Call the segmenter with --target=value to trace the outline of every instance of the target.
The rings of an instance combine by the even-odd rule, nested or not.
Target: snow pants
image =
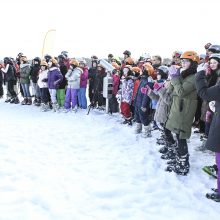
[[[86,88],[80,88],[78,92],[78,97],[79,107],[83,108],[81,109],[86,109],[87,107],[87,103],[86,92]]]
[[[140,107],[135,107],[135,118],[137,123],[140,123],[144,125],[144,126],[148,126],[149,125],[151,121],[151,117],[149,111],[143,112]]]
[[[57,92],[57,101],[60,107],[63,107],[65,102],[65,89],[58,89]]]
[[[73,109],[77,104],[77,99],[78,89],[67,88],[65,100],[65,104],[64,105],[65,109],[70,109],[71,107],[71,102],[72,104]]]
[[[130,106],[131,105],[125,102],[121,102],[121,107],[120,105],[121,110],[121,114],[123,115],[125,119],[131,119],[132,114],[131,113]]]

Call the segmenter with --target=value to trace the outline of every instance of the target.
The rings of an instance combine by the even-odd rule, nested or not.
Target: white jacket
[[[73,69],[69,69],[65,76],[68,82],[68,87],[66,88],[79,89],[80,87],[80,77],[83,72],[83,70],[81,68],[77,67],[76,68],[72,70]]]
[[[41,88],[48,88],[48,83],[43,81],[43,80],[48,79],[48,70],[43,70],[45,71],[40,71],[39,75],[39,79],[38,79],[37,83],[40,89]]]

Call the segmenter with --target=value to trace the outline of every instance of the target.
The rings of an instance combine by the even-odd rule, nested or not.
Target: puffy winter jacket
[[[56,67],[51,67],[48,72],[48,88],[51,89],[56,89],[58,88],[60,83],[62,82],[63,78],[63,77],[58,68]]]
[[[21,64],[20,67],[20,83],[26,84],[30,84],[30,65],[27,63],[23,64]]]

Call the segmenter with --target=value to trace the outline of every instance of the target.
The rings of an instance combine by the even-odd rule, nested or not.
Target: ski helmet
[[[127,50],[126,49],[123,53],[124,55],[131,56],[131,52]]]
[[[209,57],[209,61],[210,59],[214,59],[217,60],[220,64],[220,54],[216,53],[211,54]]]
[[[220,45],[212,45],[208,48],[208,52],[209,51],[213,53],[220,53]]]
[[[187,51],[183,53],[180,58],[183,59],[188,59],[198,63],[199,62],[199,58],[198,54],[194,51]]]

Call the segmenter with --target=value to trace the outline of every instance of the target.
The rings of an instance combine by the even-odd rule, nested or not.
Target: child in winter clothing
[[[121,113],[123,116],[125,120],[123,123],[124,124],[132,125],[132,115],[130,106],[131,106],[134,83],[132,77],[133,74],[131,70],[132,67],[128,65],[126,65],[123,69],[122,85],[121,94],[121,104],[120,109],[121,107]]]
[[[112,72],[113,88],[112,92],[112,96],[109,100],[109,105],[110,113],[115,113],[119,111],[118,102],[116,96],[118,92],[119,88],[120,80],[120,71],[116,69],[115,68]]]
[[[144,138],[151,137],[151,130],[150,121],[151,123],[150,109],[151,101],[148,95],[147,96],[147,91],[148,87],[146,86],[152,87],[153,85],[149,76],[154,72],[153,66],[148,63],[144,65],[144,68],[141,75],[139,87],[138,87],[136,95],[134,102],[135,110],[135,120],[137,124],[136,125],[135,133],[141,133],[143,124],[144,130],[142,135]]]
[[[58,63],[56,59],[54,58],[53,58],[49,60],[48,64],[49,68],[48,75],[48,87],[52,103],[53,109],[54,111],[58,111],[59,107],[58,103],[57,102],[56,93],[57,95],[57,89],[59,88],[59,84],[62,82],[63,78],[63,77],[60,71],[57,66]]]
[[[28,63],[27,58],[26,56],[22,56],[20,60],[21,64],[20,65],[20,80],[21,86],[24,94],[24,100],[20,103],[23,105],[31,105],[32,103],[31,95],[30,92],[29,87],[30,89],[30,65]]]
[[[196,74],[199,58],[197,53],[193,51],[185,51],[181,56],[182,69],[178,69],[174,66],[169,67],[169,72],[171,80],[171,84],[173,87],[172,102],[167,122],[166,123],[166,128],[171,131],[175,133],[177,137],[177,149],[173,151],[176,155],[175,159],[172,164],[167,167],[167,171],[172,171],[179,175],[187,175],[190,167],[189,162],[189,157],[187,141],[190,138],[193,120],[196,112],[197,106],[197,95],[195,85],[195,72]]]
[[[72,105],[72,107],[75,112],[77,111],[77,99],[78,91],[80,87],[80,77],[83,72],[83,70],[82,69],[77,66],[79,66],[79,62],[77,60],[73,59],[71,59],[70,64],[70,68],[67,73],[66,76],[66,77],[68,84],[66,94],[64,108],[65,106],[65,112],[69,112],[71,108],[71,103]]]
[[[48,82],[47,84],[48,78],[48,65],[46,61],[41,61],[41,69],[39,73],[38,83],[39,89],[40,87],[41,101],[42,111],[46,111],[49,110],[50,107],[49,106],[50,96],[48,88]]]
[[[57,90],[57,99],[59,106],[59,107],[63,108],[64,107],[65,97],[65,93],[67,82],[65,76],[68,70],[67,64],[65,62],[66,57],[62,54],[58,56],[59,68],[61,73],[63,77],[63,79],[61,83],[59,84],[59,88]]]
[[[39,72],[40,70],[40,63],[41,61],[39,57],[35,57],[33,60],[33,63],[30,70],[31,83],[32,91],[33,91],[32,96],[33,94],[35,98],[34,99],[33,104],[37,106],[40,106],[41,101],[40,96],[41,98],[40,89],[37,83],[38,79]]]
[[[83,109],[86,109],[87,107],[87,103],[86,92],[88,76],[88,66],[87,68],[86,63],[83,59],[81,62],[80,60],[80,66],[79,66],[83,71],[83,72],[80,76],[80,88],[78,93],[78,97],[79,107]]]

